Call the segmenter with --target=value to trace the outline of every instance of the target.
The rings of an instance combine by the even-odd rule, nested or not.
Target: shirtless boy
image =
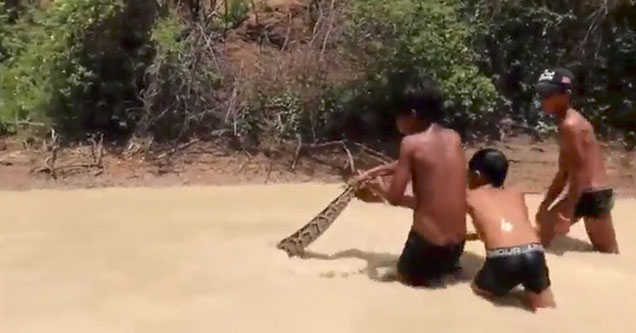
[[[539,208],[536,219],[542,244],[547,247],[557,234],[562,236],[568,233],[571,225],[583,218],[589,239],[596,250],[606,253],[618,253],[619,251],[611,216],[613,205],[613,190],[607,186],[607,180],[603,154],[595,135],[593,127],[579,112],[572,108],[570,103],[573,75],[567,69],[557,68],[543,72],[536,87],[544,111],[556,117],[558,124],[558,142],[560,147],[559,162],[559,170],[555,176],[545,198]],[[554,202],[563,190],[566,184],[570,185],[566,195],[556,205]]]
[[[484,149],[476,153],[469,162],[467,204],[467,212],[471,217],[479,237],[485,244],[487,259],[472,284],[472,288],[475,293],[486,298],[492,298],[504,295],[521,283],[525,287],[526,302],[533,311],[545,307],[555,307],[555,302],[550,287],[550,281],[543,248],[529,219],[528,212],[523,193],[503,188],[503,184],[507,174],[508,162],[503,153],[494,149]]]
[[[392,175],[390,185],[377,178],[368,185],[377,193],[385,198],[389,203],[413,209],[413,223],[404,248],[398,262],[398,273],[400,281],[410,286],[431,286],[438,283],[442,276],[455,271],[459,268],[459,259],[463,252],[466,232],[466,212],[465,188],[466,184],[465,159],[460,137],[457,133],[438,124],[442,116],[442,102],[441,95],[433,81],[426,80],[412,80],[405,83],[405,88],[396,100],[397,126],[400,132],[405,135],[401,142],[398,162],[364,173],[362,178],[384,175]],[[404,195],[407,185],[412,179],[414,197]]]

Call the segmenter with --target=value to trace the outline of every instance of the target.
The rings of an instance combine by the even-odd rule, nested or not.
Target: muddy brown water
[[[532,314],[523,310],[514,295],[494,305],[471,294],[468,282],[462,281],[437,290],[410,289],[395,282],[382,282],[379,277],[396,262],[409,226],[410,213],[403,209],[353,202],[331,229],[310,247],[310,259],[288,258],[274,243],[305,223],[340,191],[337,185],[305,184],[299,185],[109,189],[54,191],[0,192],[0,332],[387,332],[458,331],[483,332],[524,332],[538,329],[548,332],[596,332],[602,330],[631,333],[636,325],[636,226],[633,222],[636,205],[635,199],[618,199],[614,213],[622,253],[619,257],[590,252],[582,223],[576,224],[569,238],[558,240],[548,259],[559,309]],[[462,259],[467,280],[476,272],[485,253],[480,242],[470,242]],[[541,197],[527,196],[532,214]]]

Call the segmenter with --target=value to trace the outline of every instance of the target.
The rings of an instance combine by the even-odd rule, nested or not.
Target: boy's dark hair
[[[499,150],[489,148],[487,149],[483,149],[474,154],[469,163],[469,169],[474,172],[478,172],[491,184],[496,187],[502,187],[507,175],[508,167],[508,161],[505,155]]]
[[[442,107],[443,109],[443,102],[441,94],[435,81],[428,77],[411,77],[400,83],[402,89],[396,93],[394,105],[399,115],[408,114],[414,111],[419,119],[436,122],[442,120],[443,116]]]

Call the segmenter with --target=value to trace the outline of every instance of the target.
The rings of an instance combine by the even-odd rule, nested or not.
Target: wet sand
[[[471,241],[462,259],[466,279],[440,290],[411,289],[396,283],[377,280],[397,259],[410,225],[410,212],[403,209],[353,202],[334,225],[311,248],[311,259],[290,259],[274,245],[309,220],[340,191],[333,185],[295,185],[56,191],[1,192],[0,202],[0,332],[394,332],[457,331],[484,332],[524,332],[539,329],[546,332],[633,332],[636,325],[636,226],[633,222],[636,199],[618,199],[614,214],[622,255],[614,256],[590,252],[582,222],[575,226],[569,238],[558,240],[548,260],[559,309],[532,314],[524,310],[513,295],[495,305],[472,295],[468,282],[483,262],[483,244]],[[537,196],[527,196],[532,214],[541,199]]]

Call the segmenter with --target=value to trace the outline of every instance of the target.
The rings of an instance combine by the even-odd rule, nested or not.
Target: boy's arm
[[[518,194],[524,210],[524,215],[527,221],[530,221],[529,211],[529,207],[527,205],[525,198],[525,194],[520,191],[516,193]]]
[[[399,204],[399,206],[406,208],[415,209],[416,205],[416,200],[414,196],[410,195],[403,195],[402,199]]]
[[[367,179],[375,178],[379,176],[385,176],[392,175],[397,167],[398,161],[395,161],[390,163],[378,166],[364,172],[358,176],[354,178],[354,181],[359,181]]]
[[[395,162],[388,163],[374,168],[364,173],[369,175],[369,177],[384,176],[393,174],[398,164],[398,161],[393,161]]]
[[[570,175],[572,179],[564,205],[570,208],[564,210],[562,218],[571,219],[574,212],[574,208],[578,199],[582,189],[580,187],[587,181],[585,172],[586,166],[584,158],[585,152],[586,137],[576,128],[572,126],[564,127],[564,143],[568,148],[571,163],[578,166]]]
[[[411,165],[412,145],[409,138],[403,138],[400,148],[400,153],[399,158],[395,167],[391,181],[391,184],[388,190],[387,197],[387,201],[393,205],[397,206],[401,205],[403,199],[405,198],[404,193],[411,178]]]
[[[411,163],[412,145],[407,137],[403,139],[400,148],[400,155],[394,170],[390,185],[385,185],[384,183],[378,184],[381,187],[377,191],[391,204],[395,206],[401,206],[409,208],[415,208],[416,202],[415,198],[412,196],[405,196],[404,193],[408,184],[411,179]]]
[[[559,169],[553,179],[544,199],[541,203],[539,207],[539,211],[546,211],[548,207],[552,204],[559,194],[560,194],[567,183],[567,176],[568,176],[566,163],[565,158],[562,152],[560,152],[559,157]]]
[[[468,241],[475,240],[484,240],[483,229],[481,226],[475,218],[473,207],[473,205],[470,192],[468,193],[467,194],[467,198],[466,213],[471,217],[471,221],[476,231],[476,233],[472,234],[467,234],[466,240]]]

